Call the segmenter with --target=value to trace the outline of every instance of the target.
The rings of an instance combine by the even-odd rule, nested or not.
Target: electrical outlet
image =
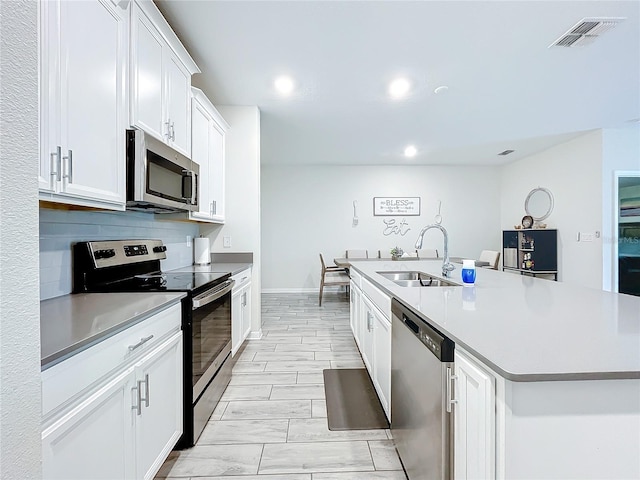
[[[186,237],[186,245],[187,247],[191,247],[192,243],[192,237],[188,235]]]
[[[223,239],[223,247],[226,248],[230,248],[231,246],[231,237],[229,236],[224,236]]]
[[[592,233],[587,233],[581,232],[580,235],[580,241],[585,242],[593,242],[594,240],[594,234]]]

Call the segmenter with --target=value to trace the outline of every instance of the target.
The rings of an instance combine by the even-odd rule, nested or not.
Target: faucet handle
[[[450,272],[454,270],[456,268],[455,267],[452,263],[448,262],[447,262],[443,264],[442,269],[443,276],[448,277]]]

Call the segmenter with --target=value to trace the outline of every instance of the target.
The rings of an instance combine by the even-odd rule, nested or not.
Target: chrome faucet
[[[454,265],[450,263],[449,259],[448,248],[448,234],[446,229],[442,225],[438,224],[432,224],[424,227],[420,232],[418,237],[416,241],[415,248],[418,250],[422,248],[424,234],[429,230],[434,228],[438,229],[443,233],[444,241],[444,256],[442,268],[442,273],[443,277],[448,277],[451,271],[455,269]]]

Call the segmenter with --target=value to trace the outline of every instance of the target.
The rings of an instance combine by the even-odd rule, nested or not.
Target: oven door
[[[230,353],[231,343],[231,292],[234,282],[233,280],[228,280],[192,298],[192,373],[193,401],[196,402]]]

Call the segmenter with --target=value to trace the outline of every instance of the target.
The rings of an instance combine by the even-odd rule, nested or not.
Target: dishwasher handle
[[[403,320],[406,325],[415,333],[418,334],[419,332],[419,326],[411,320],[404,315],[403,316]]]

